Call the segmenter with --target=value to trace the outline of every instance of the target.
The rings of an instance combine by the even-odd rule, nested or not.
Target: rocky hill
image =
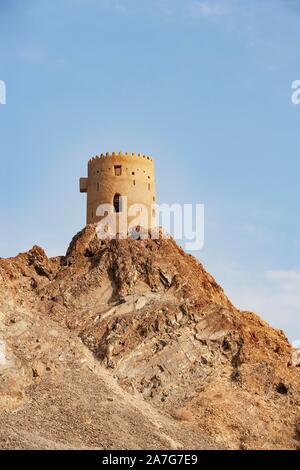
[[[171,448],[300,449],[300,369],[292,358],[292,348],[282,331],[275,330],[253,313],[240,311],[232,305],[223,290],[196,259],[185,253],[172,239],[144,240],[99,240],[92,224],[74,237],[65,256],[48,259],[43,250],[35,246],[29,252],[10,259],[0,259],[0,448]]]

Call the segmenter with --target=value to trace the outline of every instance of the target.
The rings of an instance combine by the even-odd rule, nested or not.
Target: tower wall
[[[154,169],[154,162],[150,157],[143,155],[115,153],[93,157],[88,163],[88,178],[80,178],[80,192],[87,192],[87,224],[98,222],[101,218],[96,215],[97,208],[101,204],[113,204],[115,195],[127,196],[128,208],[134,204],[143,204],[146,209],[150,226],[155,226],[155,211],[152,206],[156,204],[155,180]],[[130,215],[127,219],[129,224],[136,217]]]

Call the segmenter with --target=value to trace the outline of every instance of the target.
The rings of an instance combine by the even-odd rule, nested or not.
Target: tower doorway
[[[121,195],[117,193],[114,197],[113,200],[114,211],[117,213],[122,212],[122,197]]]

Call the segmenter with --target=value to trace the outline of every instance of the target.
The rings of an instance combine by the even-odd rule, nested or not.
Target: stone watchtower
[[[127,196],[127,208],[129,212],[127,219],[128,224],[136,218],[136,209],[130,215],[130,207],[135,204],[143,206],[140,211],[146,211],[148,220],[148,226],[152,228],[155,224],[155,212],[156,196],[155,187],[154,164],[153,160],[148,156],[140,154],[118,153],[114,153],[96,156],[89,160],[88,165],[88,178],[80,178],[80,192],[87,193],[87,224],[95,223],[100,221],[102,217],[96,216],[97,208],[102,204],[111,204],[114,212],[119,213],[123,213],[123,197]]]

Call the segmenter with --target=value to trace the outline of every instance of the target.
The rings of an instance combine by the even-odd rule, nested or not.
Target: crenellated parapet
[[[133,159],[137,159],[141,160],[142,159],[147,160],[153,163],[153,159],[148,155],[140,153],[134,153],[124,152],[126,153],[119,151],[121,152],[108,152],[104,154],[102,152],[100,155],[96,155],[88,160],[88,165],[90,165],[102,159],[124,159],[128,158]]]

